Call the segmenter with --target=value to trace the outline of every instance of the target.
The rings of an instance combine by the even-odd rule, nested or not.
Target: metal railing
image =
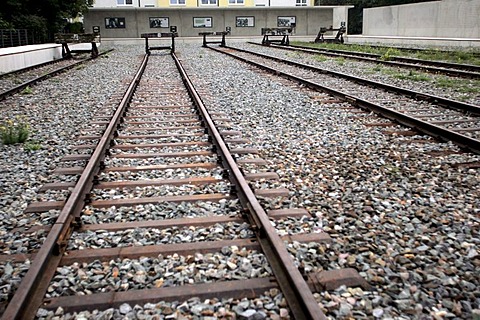
[[[41,43],[45,43],[45,39],[33,30],[25,29],[0,29],[0,48],[28,45]]]

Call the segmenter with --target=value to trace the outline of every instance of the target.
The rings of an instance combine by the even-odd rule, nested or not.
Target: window
[[[233,4],[242,5],[244,4],[244,0],[229,0],[229,4]]]
[[[200,0],[201,5],[217,5],[217,0]]]
[[[125,18],[123,17],[109,17],[105,18],[105,27],[106,29],[110,29],[125,28]]]
[[[241,17],[236,17],[236,27],[254,27],[255,25],[255,20],[254,16],[243,16]]]
[[[185,5],[185,0],[170,0],[170,5]]]
[[[117,5],[133,5],[133,0],[117,0]]]
[[[307,6],[307,0],[296,0],[296,6]]]
[[[213,22],[212,24],[213,20],[212,17],[194,17],[193,20],[193,27],[196,28],[212,28]]]

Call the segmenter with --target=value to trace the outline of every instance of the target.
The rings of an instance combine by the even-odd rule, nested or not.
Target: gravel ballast
[[[248,172],[270,171],[278,174],[281,180],[252,182],[254,188],[275,187],[289,188],[291,197],[283,199],[261,199],[265,209],[306,208],[313,217],[272,221],[281,235],[325,231],[334,239],[331,244],[290,244],[289,249],[297,264],[303,263],[309,270],[316,271],[353,267],[373,287],[372,291],[343,287],[327,292],[317,292],[314,296],[330,319],[469,319],[480,306],[480,236],[480,176],[478,170],[455,166],[454,164],[480,160],[479,156],[466,153],[449,153],[460,149],[449,143],[440,143],[426,136],[406,136],[385,134],[385,128],[365,125],[368,121],[379,123],[380,119],[363,117],[338,108],[347,104],[321,104],[314,93],[299,86],[261,73],[236,61],[203,48],[198,44],[178,44],[176,50],[198,90],[210,93],[202,97],[209,110],[228,114],[234,130],[240,130],[251,142],[247,147],[257,147],[268,164],[266,168],[248,167]],[[4,243],[1,249],[15,253],[29,252],[29,240],[13,229],[54,223],[57,211],[38,215],[22,213],[31,201],[63,199],[61,193],[38,193],[44,183],[56,181],[52,173],[64,155],[69,154],[72,142],[97,110],[112,104],[112,96],[122,93],[138,65],[144,46],[121,46],[104,58],[38,84],[30,95],[18,95],[0,102],[0,119],[14,119],[25,116],[31,127],[30,142],[41,144],[40,150],[29,150],[28,145],[0,145],[0,205],[0,238]],[[172,314],[201,316],[203,311],[208,309],[204,316],[218,317],[245,312],[274,319],[289,315],[284,300],[277,292],[267,296],[243,303],[242,309],[233,309],[242,302],[225,299],[156,305],[128,306],[97,312],[81,313],[80,318],[99,319],[111,316],[135,319],[135,315],[158,315],[169,306]],[[84,223],[133,221],[137,214],[145,219],[162,219],[175,217],[176,206],[168,204],[147,205],[134,208],[86,209],[88,213],[81,218]],[[0,264],[0,302],[6,302],[31,262]],[[240,209],[234,200],[217,204],[206,203],[199,206],[181,204],[181,217],[223,214],[236,215]],[[369,78],[371,71],[348,65],[348,69]],[[164,162],[158,158],[139,163],[131,160],[131,165],[144,165]],[[46,319],[55,315],[41,308],[37,317]],[[106,165],[124,165],[130,161],[114,159]],[[450,93],[428,86],[428,92],[445,95]],[[37,231],[32,246],[37,246],[44,234]],[[411,81],[408,85],[426,91],[424,84]],[[58,320],[75,318],[57,310]],[[88,234],[88,242],[97,243],[96,233]],[[398,125],[387,130],[406,130]],[[161,187],[152,194],[163,194]],[[226,185],[214,190],[224,192]],[[470,102],[479,102],[475,96]],[[78,246],[86,245],[82,239]]]

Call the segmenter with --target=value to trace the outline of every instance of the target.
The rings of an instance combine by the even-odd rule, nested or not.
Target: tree
[[[351,34],[362,34],[363,13],[363,9],[366,8],[395,5],[433,1],[431,0],[315,0],[315,5],[354,5],[355,7],[349,10],[348,33]]]
[[[4,4],[0,7],[0,28],[30,29],[39,32],[45,39],[52,40],[54,33],[62,31],[68,19],[72,19],[80,16],[87,11],[88,7],[92,5],[94,0],[4,0]]]

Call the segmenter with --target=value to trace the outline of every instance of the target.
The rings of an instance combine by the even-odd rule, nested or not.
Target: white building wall
[[[421,3],[364,9],[363,24],[363,36],[390,36],[413,37],[465,38],[480,38],[480,0],[444,0]]]
[[[132,4],[130,5],[121,5],[117,4],[117,0],[95,0],[95,3],[93,4],[93,8],[117,8],[142,7],[157,7],[157,0],[132,0]]]

